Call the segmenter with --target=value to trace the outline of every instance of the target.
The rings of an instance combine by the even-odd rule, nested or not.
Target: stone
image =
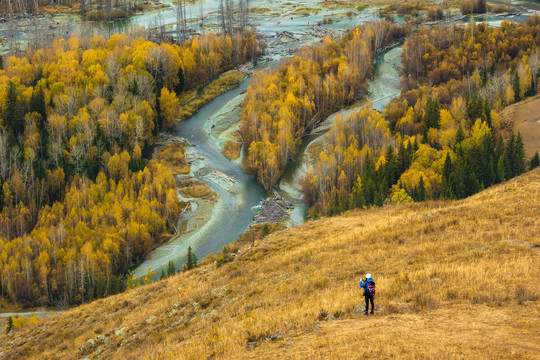
[[[117,336],[124,337],[125,333],[125,331],[129,328],[125,327],[123,327],[119,329],[114,331],[114,334]]]

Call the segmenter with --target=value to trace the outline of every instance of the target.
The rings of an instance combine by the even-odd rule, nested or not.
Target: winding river
[[[187,220],[188,230],[156,249],[133,271],[136,277],[143,276],[150,268],[157,276],[170,260],[178,267],[186,262],[187,247],[191,246],[199,260],[208,254],[221,250],[223,246],[234,241],[254,223],[253,218],[268,195],[264,188],[251,176],[245,173],[238,161],[230,161],[221,152],[219,141],[212,132],[210,124],[224,114],[229,117],[228,121],[236,125],[240,119],[240,108],[244,93],[249,83],[248,77],[240,86],[225,93],[204,106],[193,116],[177,124],[171,132],[190,143],[186,156],[197,159],[191,163],[191,176],[206,183],[220,198],[211,208],[205,222],[194,224]],[[254,17],[251,21],[266,38],[268,45],[267,61],[256,70],[269,66],[275,66],[282,57],[291,55],[297,47],[310,44],[321,39],[311,34],[312,26],[324,18],[337,15],[345,10],[320,10],[314,14],[298,17],[294,16],[293,9],[279,6],[289,3],[283,0],[251,1],[250,7],[262,6],[272,9],[284,9],[284,15],[277,17],[269,15]],[[294,204],[289,223],[295,225],[304,221],[306,209],[301,200],[299,180],[303,172],[310,164],[309,146],[317,142],[328,129],[338,113],[345,115],[363,106],[362,104],[346,109],[330,116],[311,134],[304,138],[300,151],[290,163],[279,182],[279,194]],[[370,91],[367,100],[373,103],[374,108],[381,111],[392,98],[399,95],[399,74],[401,47],[395,47],[379,57],[374,78],[370,85]],[[325,25],[330,28],[350,28],[376,18],[374,9],[368,8],[351,18],[343,17],[336,23]],[[131,22],[148,26],[154,22],[173,23],[172,11],[159,14],[150,14],[135,18]],[[295,4],[315,7],[316,1],[304,0]],[[294,34],[294,39],[277,36],[282,30]],[[213,10],[216,1],[205,2],[205,11]],[[195,209],[198,204],[196,199],[182,199],[192,201]],[[198,12],[193,4],[188,11]],[[180,216],[191,216],[196,210]]]
[[[220,197],[212,209],[207,221],[177,237],[153,251],[144,262],[133,271],[136,277],[142,276],[150,269],[157,274],[172,260],[177,267],[186,262],[187,249],[190,245],[199,259],[213,252],[217,252],[225,245],[234,241],[254,223],[253,218],[259,209],[262,202],[268,198],[268,193],[253,177],[245,173],[239,162],[231,161],[222,154],[217,140],[211,133],[208,125],[213,119],[223,113],[236,119],[228,119],[234,123],[239,122],[241,101],[249,83],[248,77],[240,86],[225,93],[204,106],[193,116],[176,124],[172,133],[190,143],[186,156],[197,159],[191,163],[191,176],[206,183]],[[291,20],[290,17],[278,19],[274,18],[260,20],[259,31],[267,37],[269,45],[267,57],[270,61],[257,67],[259,69],[277,64],[279,59],[289,54],[299,46],[311,43],[320,39],[310,34],[311,26],[328,14],[324,13]],[[284,174],[279,185],[280,194],[295,205],[291,214],[290,225],[295,225],[304,221],[306,207],[302,203],[298,180],[307,164],[304,152],[310,142],[322,135],[324,131],[305,137],[301,150]],[[398,72],[400,48],[391,50],[382,57],[371,88],[370,101],[388,102],[392,97],[399,95],[399,77]],[[346,20],[345,26],[355,26],[363,22],[374,19],[373,11],[369,10],[355,18]],[[279,37],[275,37],[277,29],[294,34],[296,40],[284,41]]]

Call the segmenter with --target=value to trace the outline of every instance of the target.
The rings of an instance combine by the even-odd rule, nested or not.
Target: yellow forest
[[[180,206],[173,176],[164,166],[148,160],[153,142],[161,131],[168,129],[183,111],[177,96],[184,91],[199,88],[226,70],[257,56],[259,44],[254,34],[217,36],[212,33],[186,41],[180,45],[165,43],[160,44],[123,34],[116,34],[107,39],[97,36],[56,40],[51,47],[4,59],[0,79],[0,286],[3,296],[13,302],[38,305],[79,303],[120,291],[125,287],[124,274],[160,242],[174,224]]]

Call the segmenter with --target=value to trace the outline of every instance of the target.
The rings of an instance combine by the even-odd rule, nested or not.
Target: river
[[[193,116],[177,124],[172,132],[192,144],[187,150],[187,157],[202,159],[191,163],[192,171],[190,175],[206,183],[219,197],[205,223],[201,224],[156,249],[133,271],[136,277],[144,276],[149,267],[157,276],[170,260],[178,267],[185,263],[188,245],[192,248],[199,259],[209,254],[221,250],[223,246],[234,241],[254,223],[253,218],[268,195],[262,186],[251,176],[246,174],[238,161],[230,161],[221,152],[219,141],[208,126],[215,118],[224,114],[229,117],[228,121],[236,125],[240,119],[240,106],[249,82],[248,77],[240,86],[218,97],[203,107]],[[257,69],[276,65],[279,59],[291,53],[299,46],[309,44],[321,39],[310,34],[312,25],[335,11],[322,11],[317,14],[298,18],[283,17],[279,18],[271,17],[256,20],[258,30],[266,36],[269,47],[266,57],[270,61],[258,66]],[[394,56],[382,56],[371,89],[370,101],[388,102],[391,97],[399,95],[399,76],[395,65],[399,63],[399,48],[390,51]],[[285,172],[279,185],[279,193],[295,205],[288,225],[295,225],[304,221],[305,210],[297,184],[302,172],[303,166],[296,166],[294,160]],[[355,18],[345,20],[347,26],[355,26],[375,18],[373,10],[369,9]],[[324,132],[306,138],[296,159],[303,159],[303,153],[310,141],[314,140]],[[296,40],[276,38],[277,29],[293,33]],[[296,185],[290,187],[288,180]]]
[[[175,237],[151,253],[146,260],[135,269],[135,277],[143,276],[149,268],[157,274],[172,260],[178,268],[186,262],[187,247],[191,246],[199,260],[208,254],[221,250],[223,246],[234,241],[254,223],[253,217],[269,194],[254,178],[243,171],[239,161],[231,161],[222,154],[220,148],[223,144],[217,135],[212,132],[210,124],[214,124],[217,117],[226,116],[233,127],[240,121],[241,103],[249,82],[249,77],[238,87],[218,97],[202,108],[192,117],[177,124],[172,133],[192,144],[187,150],[187,156],[202,158],[191,163],[192,171],[190,175],[204,182],[220,197],[210,211],[205,222],[190,226],[188,221],[188,231]],[[272,9],[283,9],[282,16],[262,15],[251,17],[251,23],[266,37],[268,44],[267,64],[259,65],[257,69],[276,65],[282,57],[289,56],[297,47],[310,44],[321,39],[311,34],[312,26],[325,18],[343,14],[345,10],[328,10],[320,8],[317,12],[299,17],[293,15],[297,6],[318,6],[314,0],[306,0],[295,3],[295,8],[290,7],[291,2],[283,0],[251,1],[250,7],[262,6]],[[283,174],[278,185],[279,194],[294,204],[288,224],[295,225],[304,221],[306,209],[302,202],[299,180],[311,162],[309,148],[320,140],[322,135],[328,130],[337,114],[345,115],[363,106],[365,102],[330,116],[311,134],[304,137],[302,146]],[[374,79],[371,83],[367,100],[372,102],[374,109],[381,111],[392,98],[399,95],[399,74],[401,47],[395,47],[378,58]],[[367,7],[352,17],[337,16],[337,22],[322,26],[335,29],[351,28],[376,18],[375,9]],[[149,14],[134,18],[131,22],[143,25],[150,25],[156,22],[170,23],[175,21],[170,10],[156,14]],[[293,34],[295,39],[287,39],[277,36],[283,30]],[[204,2],[205,11],[217,8],[216,2]],[[188,7],[190,12],[198,12],[198,4]],[[498,18],[486,18],[496,25],[502,20]]]

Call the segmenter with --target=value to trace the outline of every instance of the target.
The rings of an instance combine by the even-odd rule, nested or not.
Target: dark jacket
[[[364,288],[363,294],[364,296],[369,295],[371,295],[368,292],[368,287],[367,289],[368,283],[374,282],[372,278],[368,278],[366,282],[362,282],[362,280],[361,279],[359,283],[360,287]]]

